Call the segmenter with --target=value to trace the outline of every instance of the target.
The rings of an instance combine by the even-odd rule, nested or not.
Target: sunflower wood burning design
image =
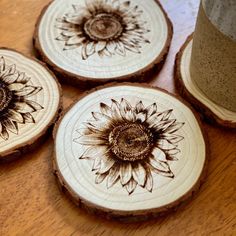
[[[106,188],[110,188],[120,180],[120,184],[126,189],[129,194],[133,193],[137,186],[139,186],[152,193],[154,183],[153,174],[155,173],[162,176],[170,178],[174,178],[174,174],[170,168],[169,162],[178,160],[176,154],[180,153],[180,149],[178,149],[178,142],[184,139],[177,131],[185,124],[183,122],[179,122],[172,116],[173,110],[171,109],[163,111],[158,110],[158,106],[155,102],[146,108],[141,100],[133,107],[126,99],[121,98],[120,103],[112,98],[110,106],[104,103],[100,103],[100,112],[92,112],[92,119],[86,122],[85,127],[76,131],[81,135],[73,141],[85,147],[85,151],[80,157],[80,159],[88,159],[93,161],[92,171],[96,173],[95,183],[98,184],[106,180]]]
[[[159,2],[155,0],[149,0],[145,1],[139,0],[71,0],[67,1],[59,0],[53,0],[49,5],[45,7],[40,16],[36,25],[33,42],[39,56],[43,60],[58,74],[64,76],[58,76],[62,81],[88,87],[111,81],[140,81],[147,80],[151,78],[150,74],[159,72],[166,58],[172,37],[173,32],[171,23],[166,13]]]
[[[55,150],[54,161],[54,170],[63,190],[82,208],[108,218],[112,218],[124,221],[147,219],[174,208],[187,199],[198,189],[205,175],[205,167],[207,148],[199,119],[186,104],[176,97],[163,90],[145,84],[125,83],[114,83],[109,85],[105,85],[83,94],[59,120],[54,131]]]
[[[0,59],[0,139],[9,140],[9,132],[16,134],[20,133],[18,124],[35,123],[32,113],[33,113],[42,109],[44,107],[29,98],[42,90],[42,87],[38,86],[34,86],[30,84],[30,78],[23,72],[17,71],[15,64],[7,65],[3,56],[1,56]]]
[[[96,53],[101,57],[106,56],[111,56],[115,54],[125,56],[127,51],[135,53],[141,53],[142,44],[151,42],[146,38],[145,34],[151,31],[147,27],[147,22],[142,20],[142,15],[143,11],[136,5],[132,5],[132,1],[106,0],[85,0],[85,6],[79,5],[73,5],[73,13],[67,13],[62,17],[57,19],[56,27],[61,30],[60,36],[55,39],[64,42],[64,50],[81,48],[81,55],[83,60],[84,60]]]

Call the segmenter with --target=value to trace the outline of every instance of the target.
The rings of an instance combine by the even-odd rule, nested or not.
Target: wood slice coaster
[[[146,78],[145,74],[154,70],[159,71],[164,62],[169,49],[172,36],[172,25],[167,15],[158,1],[152,0],[133,0],[129,1],[121,0],[53,0],[42,12],[37,23],[34,36],[34,45],[40,56],[54,71],[61,75],[60,78],[69,83],[91,85],[102,83],[114,80],[118,81],[131,80],[144,80]]]
[[[236,128],[236,112],[231,111],[217,104],[207,97],[207,95],[202,92],[194,82],[191,77],[190,72],[190,66],[192,46],[192,35],[190,35],[185,42],[176,57],[175,66],[175,79],[176,85],[179,90],[180,94],[184,97],[190,102],[210,121],[218,124],[222,126],[232,128]]]
[[[199,187],[204,177],[206,163],[207,147],[199,120],[188,106],[177,98],[165,91],[145,85],[125,83],[104,86],[84,94],[64,115],[58,122],[54,133],[55,147],[54,164],[55,172],[63,188],[76,203],[91,212],[98,213],[106,217],[126,221],[142,220],[159,214],[175,207],[192,195]]]
[[[4,48],[0,48],[0,161],[5,161],[18,156],[34,147],[39,143],[51,124],[54,122],[57,117],[60,104],[60,87],[54,76],[43,64],[20,53],[10,49]]]

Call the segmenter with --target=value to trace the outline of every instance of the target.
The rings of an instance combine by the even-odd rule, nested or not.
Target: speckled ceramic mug
[[[196,85],[204,92],[206,96],[219,105],[231,111],[236,111],[236,0],[202,0],[200,5],[197,22],[194,35],[191,62],[190,68],[191,76]]]

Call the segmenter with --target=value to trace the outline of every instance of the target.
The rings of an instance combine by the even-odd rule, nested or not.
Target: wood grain
[[[144,223],[124,225],[113,221],[106,221],[90,215],[79,209],[62,194],[58,189],[55,178],[52,173],[52,155],[53,145],[51,137],[46,141],[43,146],[36,151],[24,156],[21,160],[0,166],[0,235],[103,235],[180,235],[234,235],[236,231],[236,213],[235,209],[236,195],[235,183],[236,175],[236,133],[205,124],[204,128],[208,134],[210,143],[211,157],[209,161],[208,174],[206,181],[197,195],[190,203],[169,215]],[[0,42],[1,46],[13,47],[29,55],[33,55],[32,44],[32,37],[35,23],[40,11],[50,1],[46,0],[31,1],[25,0],[17,0],[13,1],[1,0],[0,5]],[[181,0],[162,0],[161,2],[167,11],[174,25],[174,36],[167,61],[158,77],[151,83],[166,89],[171,92],[175,92],[172,76],[175,55],[189,34],[193,31],[199,2],[194,0],[189,1]],[[64,107],[68,107],[72,102],[82,91],[69,86],[63,85],[63,101]]]

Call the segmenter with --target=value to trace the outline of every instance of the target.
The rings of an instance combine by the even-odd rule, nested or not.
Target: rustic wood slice
[[[42,64],[36,60],[28,57],[14,50],[5,48],[0,48],[0,161],[10,160],[31,149],[39,144],[49,127],[56,119],[58,114],[58,110],[60,106],[60,87],[53,74]]]
[[[205,94],[200,90],[191,77],[190,72],[190,64],[192,48],[192,35],[190,35],[185,42],[176,57],[175,66],[175,71],[174,75],[177,89],[179,93],[201,112],[202,115],[210,121],[225,127],[232,128],[236,128],[236,112],[227,109],[214,102]]]
[[[113,84],[92,90],[82,95],[76,103],[72,105],[56,125],[54,135],[55,146],[54,161],[55,174],[63,188],[76,203],[91,212],[98,213],[105,217],[126,221],[133,221],[146,219],[160,214],[174,208],[193,194],[199,187],[204,177],[207,153],[207,144],[199,120],[194,114],[189,106],[177,98],[165,91],[145,85],[127,83]]]
[[[61,75],[60,78],[68,83],[79,84],[92,85],[115,80],[132,80],[136,81],[151,78],[145,74],[160,70],[164,62],[169,49],[172,36],[172,25],[167,15],[158,1],[152,0],[133,0],[129,1],[123,0],[71,0],[67,1],[61,0],[53,0],[42,12],[37,23],[34,36],[34,45],[40,56],[56,73]]]

